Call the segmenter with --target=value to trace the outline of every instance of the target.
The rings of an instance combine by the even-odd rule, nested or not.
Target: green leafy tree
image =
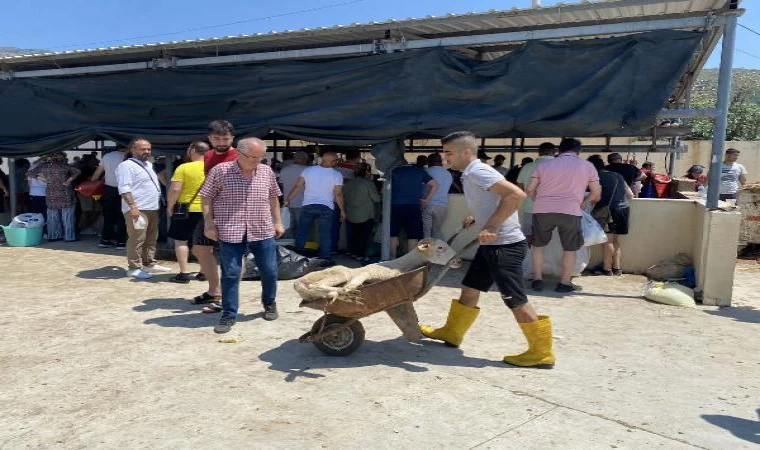
[[[749,86],[740,85],[733,91],[729,108],[726,135],[726,141],[737,141],[744,140],[749,141],[760,140],[760,106],[753,100],[757,93]],[[713,136],[714,119],[700,118],[691,121],[693,139],[702,140],[711,140]],[[716,100],[714,95],[698,94],[692,99],[691,108],[710,108],[715,107]]]

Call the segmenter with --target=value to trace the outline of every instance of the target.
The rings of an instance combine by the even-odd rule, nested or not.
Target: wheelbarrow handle
[[[443,267],[439,273],[431,280],[417,297],[420,298],[427,294],[445,275],[451,267],[454,261],[479,242],[477,238],[475,238],[457,252]],[[464,228],[463,226],[454,236],[450,241],[451,243],[456,237]]]

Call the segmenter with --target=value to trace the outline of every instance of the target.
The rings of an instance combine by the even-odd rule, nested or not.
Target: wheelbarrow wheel
[[[346,356],[352,353],[356,350],[363,344],[365,337],[365,330],[360,322],[356,321],[347,326],[343,326],[344,323],[351,319],[329,314],[317,320],[312,327],[312,335],[315,336],[319,334],[321,329],[322,334],[328,333],[327,335],[312,342],[320,351],[330,356]]]

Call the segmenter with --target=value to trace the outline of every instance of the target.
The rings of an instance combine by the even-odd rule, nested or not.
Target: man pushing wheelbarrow
[[[445,242],[435,239],[425,239],[414,249],[400,258],[356,269],[338,266],[303,277],[295,282],[295,289],[304,299],[301,305],[326,312],[299,341],[310,342],[329,355],[344,356],[356,350],[363,342],[364,330],[358,319],[382,311],[388,313],[407,339],[414,341],[423,336],[442,341],[449,346],[458,347],[481,310],[477,307],[480,292],[487,292],[495,281],[506,305],[511,309],[529,344],[528,350],[518,355],[504,356],[504,363],[522,367],[552,368],[556,359],[552,351],[552,331],[549,317],[537,315],[527,298],[521,266],[527,252],[527,242],[521,230],[516,212],[525,195],[518,187],[508,182],[494,169],[478,160],[478,140],[472,132],[463,131],[450,134],[442,139],[444,154],[453,169],[463,171],[462,178],[466,202],[474,217],[465,218],[464,227],[480,226],[477,242],[481,245],[462,283],[460,298],[453,301],[444,327],[419,326],[412,302],[424,296],[429,290],[457,260],[455,253]],[[444,265],[435,280],[428,281],[429,264]]]

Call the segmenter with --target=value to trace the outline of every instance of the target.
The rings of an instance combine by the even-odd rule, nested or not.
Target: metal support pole
[[[168,153],[165,157],[165,165],[166,187],[165,185],[167,196],[171,186],[171,180],[173,176],[174,171],[173,160],[174,156]],[[173,248],[173,241],[167,235],[167,247],[170,246]],[[166,225],[167,227],[167,233],[169,229],[171,224],[171,219],[167,217]]]
[[[382,225],[381,260],[386,261],[390,259],[390,236],[391,202],[391,191],[392,185],[391,180],[392,170],[383,174],[382,203]]]
[[[15,217],[17,214],[17,192],[16,169],[16,163],[15,158],[8,158],[9,182],[9,186],[6,186],[9,191],[9,196],[11,217]]]
[[[510,168],[515,166],[516,160],[515,150],[516,148],[516,138],[512,138],[511,142],[510,161]]]
[[[727,119],[730,101],[731,77],[735,44],[736,26],[737,20],[736,16],[729,16],[724,29],[722,41],[721,60],[718,85],[718,100],[716,106],[720,113],[715,122],[709,174],[709,180],[706,205],[708,209],[718,208],[723,149],[726,137]]]

